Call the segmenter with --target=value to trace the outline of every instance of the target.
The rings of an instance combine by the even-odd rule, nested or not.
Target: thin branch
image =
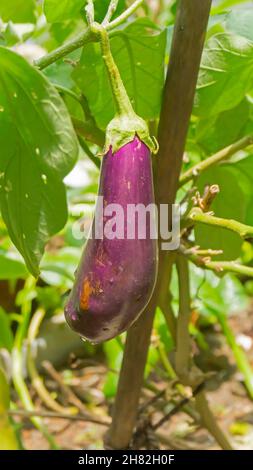
[[[51,64],[64,57],[75,50],[78,49],[91,42],[97,42],[99,39],[98,35],[91,31],[89,27],[73,39],[58,48],[38,59],[34,61],[34,65],[41,70],[47,67]],[[125,22],[127,18],[133,14],[136,9],[140,6],[143,0],[136,0],[130,7],[117,18],[104,27],[109,31],[115,28]]]
[[[28,329],[27,342],[27,364],[29,375],[31,379],[32,384],[38,395],[42,400],[48,408],[60,413],[76,414],[78,410],[73,407],[69,408],[65,408],[61,405],[54,399],[46,388],[44,384],[43,379],[39,376],[33,356],[32,351],[32,345],[36,338],[38,334],[40,326],[43,320],[46,313],[44,309],[38,309],[34,314],[32,318]]]
[[[186,258],[179,256],[176,263],[178,275],[179,293],[179,308],[177,324],[177,343],[175,360],[176,372],[180,380],[184,383],[189,375],[191,356],[191,347],[189,331],[190,311],[190,283],[188,262]]]
[[[183,245],[180,245],[179,252],[186,256],[189,260],[197,266],[206,269],[214,271],[218,274],[224,274],[227,272],[232,272],[236,274],[246,276],[253,277],[253,268],[248,266],[243,265],[234,261],[210,261],[210,256],[202,257],[192,251],[188,249]]]
[[[66,396],[69,402],[82,411],[85,412],[85,407],[83,404],[76,395],[72,392],[71,388],[66,385],[63,381],[61,376],[55,369],[52,364],[48,361],[43,361],[42,364],[43,367],[47,372],[58,384],[63,392]]]
[[[144,0],[135,0],[132,5],[129,6],[127,10],[120,15],[114,20],[107,25],[106,28],[107,30],[111,30],[115,28],[125,22],[138,8],[142,4]]]
[[[226,219],[213,216],[209,213],[205,213],[199,208],[193,208],[189,213],[187,217],[190,221],[197,222],[212,226],[217,226],[234,232],[238,234],[241,238],[245,239],[249,239],[253,237],[253,227],[241,223],[235,220],[231,219]]]
[[[196,366],[191,364],[191,356],[189,328],[189,324],[191,308],[190,285],[188,260],[185,259],[180,255],[177,260],[177,266],[179,281],[179,309],[177,337],[178,337],[176,355],[176,371],[180,379],[184,385],[189,385],[193,388],[198,387],[202,375],[201,371]],[[233,449],[232,448],[229,441],[217,423],[208,403],[202,386],[199,393],[197,393],[195,399],[196,407],[200,415],[203,427],[206,427],[220,445],[222,449],[227,450]]]
[[[196,247],[189,248],[189,253],[194,253],[200,256],[207,257],[217,256],[223,254],[223,250],[204,249],[200,249],[199,246],[194,246]]]
[[[74,51],[93,41],[97,41],[98,39],[95,34],[91,32],[90,28],[86,28],[85,30],[73,39],[47,54],[38,59],[34,61],[34,65],[39,69],[42,70],[58,60],[64,57]]]
[[[119,0],[111,0],[109,5],[108,10],[104,19],[102,23],[103,26],[106,26],[110,21],[117,8]]]
[[[72,122],[75,130],[78,136],[82,136],[83,137],[90,142],[95,144],[99,146],[99,147],[103,147],[105,139],[105,137],[104,132],[94,125],[92,122],[88,121],[82,121],[78,119],[73,116],[71,116]]]
[[[226,160],[233,156],[237,152],[253,144],[253,136],[249,135],[221,150],[215,154],[197,164],[191,168],[181,175],[179,183],[179,188],[185,184],[189,181],[196,177],[202,172],[208,168],[216,164]]]
[[[212,184],[214,185],[206,185],[203,196],[201,198],[198,192],[197,193],[197,198],[196,196],[192,199],[196,201],[196,205],[201,208],[202,212],[208,212],[213,202],[220,190],[219,186],[216,184]]]
[[[206,261],[204,265],[205,268],[208,269],[215,271],[217,274],[222,273],[229,272],[233,272],[233,273],[245,276],[253,277],[253,268],[241,264],[234,261]]]
[[[151,427],[153,431],[155,431],[171,418],[173,416],[179,412],[183,407],[189,403],[192,398],[197,396],[203,389],[205,385],[205,383],[200,383],[193,391],[191,397],[186,397],[181,400],[175,405],[171,411],[170,411],[165,415],[156,423],[152,426]]]
[[[88,24],[91,25],[94,21],[94,15],[95,17],[94,9],[94,5],[93,0],[87,0],[87,4],[85,8],[86,16]]]
[[[54,418],[65,419],[73,421],[83,421],[101,425],[104,426],[109,426],[110,424],[109,422],[98,420],[98,419],[83,415],[80,414],[76,415],[72,415],[54,412],[45,411],[39,410],[34,410],[30,411],[19,409],[8,410],[8,414],[14,416],[20,416],[29,418],[32,417]]]
[[[95,155],[93,153],[90,149],[85,140],[79,135],[79,142],[85,153],[88,157],[94,164],[99,170],[101,166],[101,159]]]
[[[72,98],[81,105],[81,97],[76,94],[75,92],[70,89],[56,83],[52,85],[57,89],[57,91],[60,93],[69,95]]]
[[[228,321],[228,317],[224,311],[216,312],[216,315],[226,338],[228,344],[233,352],[238,368],[243,375],[244,379],[245,386],[250,396],[251,400],[253,400],[253,369],[250,362],[250,358],[247,357],[247,353],[243,351],[243,349],[237,343],[236,338],[230,326]]]
[[[200,414],[202,423],[210,433],[216,440],[220,446],[224,450],[234,450],[230,443],[228,439],[219,426],[209,406],[209,404],[203,389],[199,394],[196,395],[195,400],[197,410]]]

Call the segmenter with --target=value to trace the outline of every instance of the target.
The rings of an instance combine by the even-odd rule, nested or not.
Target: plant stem
[[[97,32],[100,36],[100,41],[103,58],[105,64],[108,72],[108,77],[110,82],[117,114],[120,115],[125,115],[129,116],[134,114],[134,111],[131,102],[127,93],[119,72],[118,68],[115,62],[111,52],[109,38],[108,34],[105,28],[95,23],[92,28],[94,32]]]
[[[216,440],[220,446],[224,450],[234,450],[226,436],[221,429],[218,424],[209,406],[208,401],[205,395],[204,391],[200,392],[195,398],[196,407],[201,417],[202,423],[210,433]]]
[[[84,405],[71,389],[71,388],[66,385],[62,379],[61,375],[55,369],[52,364],[48,361],[44,361],[43,360],[42,365],[44,368],[48,373],[58,384],[70,403],[71,403],[78,409],[85,413],[86,410]]]
[[[55,88],[56,88],[59,93],[67,94],[68,95],[72,98],[82,106],[81,97],[82,96],[78,96],[75,92],[70,89],[58,84],[53,84]]]
[[[187,217],[190,221],[198,222],[213,226],[217,226],[237,233],[241,238],[246,239],[253,237],[253,227],[241,223],[235,220],[231,219],[226,219],[213,216],[209,213],[205,213],[199,208],[193,208],[189,213]]]
[[[253,144],[253,136],[251,135],[245,137],[225,148],[219,151],[215,154],[195,165],[180,176],[179,188],[208,168],[216,164],[228,159],[232,156],[237,152]]]
[[[31,314],[31,300],[24,300],[21,309],[22,317],[22,323],[19,324],[16,334],[12,352],[13,366],[12,375],[14,386],[24,406],[27,411],[34,411],[34,406],[27,386],[23,377],[23,353],[22,349],[28,326]],[[48,441],[52,449],[57,449],[58,447],[54,440],[40,419],[36,417],[32,417],[31,420],[34,425],[44,436]],[[28,277],[26,281],[24,290],[28,292],[28,296],[33,289],[36,281],[32,277]]]
[[[36,338],[38,334],[40,326],[44,318],[45,314],[45,309],[38,309],[34,314],[30,322],[27,338],[28,338],[27,349],[27,362],[28,370],[31,380],[32,384],[34,388],[37,392],[39,396],[49,409],[51,409],[59,413],[71,414],[72,415],[77,413],[77,408],[72,407],[70,408],[66,408],[60,405],[57,401],[53,399],[51,395],[46,388],[41,377],[39,376],[32,353],[32,345]]]
[[[87,0],[87,4],[85,8],[87,21],[90,26],[94,21],[94,14],[95,16],[94,9],[94,5],[93,0]]]
[[[93,154],[89,147],[83,138],[79,136],[79,140],[80,144],[83,149],[85,153],[98,169],[100,169],[101,165],[101,161],[100,158]]]
[[[58,48],[45,55],[38,59],[34,61],[34,65],[39,69],[42,70],[58,60],[64,57],[74,51],[93,41],[97,41],[98,40],[91,31],[89,27],[82,32],[78,35],[72,40],[64,44]]]
[[[243,374],[245,385],[250,396],[253,400],[253,371],[251,366],[245,353],[237,343],[233,333],[228,323],[227,318],[223,312],[215,312],[216,315],[221,326],[228,343],[233,352],[238,368],[241,372]]]
[[[194,389],[197,385],[193,382],[199,380],[197,368],[192,369],[191,364],[191,353],[189,329],[190,311],[191,311],[190,307],[191,297],[190,298],[189,270],[188,261],[180,255],[177,260],[177,266],[179,282],[179,310],[177,334],[176,367],[176,372],[183,384],[187,385],[191,385]],[[204,391],[202,389],[201,393],[197,394],[195,400],[197,410],[200,414],[202,423],[214,437],[223,450],[231,450],[232,448],[227,438],[218,425],[209,407]]]
[[[90,142],[95,144],[99,146],[99,147],[103,147],[105,139],[105,136],[103,131],[98,128],[94,126],[94,124],[89,121],[82,121],[72,116],[71,115],[72,122],[75,130],[78,135],[83,137]]]
[[[99,37],[93,33],[89,27],[80,34],[70,41],[51,52],[42,57],[34,62],[34,65],[41,70],[47,67],[51,64],[64,57],[75,50],[82,47],[90,42],[97,42],[99,39]],[[127,18],[133,14],[136,9],[140,6],[143,0],[136,0],[130,7],[117,18],[107,25],[106,24],[105,29],[109,31],[125,22]]]
[[[228,272],[232,272],[236,274],[252,277],[253,277],[253,268],[251,267],[245,266],[234,261],[210,261],[205,263],[205,267],[212,270],[217,272],[218,273]]]
[[[108,31],[113,29],[125,22],[138,8],[142,4],[144,0],[135,0],[125,11],[114,20],[109,23],[106,27],[106,28]]]
[[[169,65],[165,87],[159,129],[159,141],[160,147],[155,176],[156,202],[174,204],[182,162],[189,121],[191,113],[207,23],[212,0],[180,0],[175,25]],[[174,259],[172,253],[160,252],[158,279],[156,287],[151,300],[140,318],[128,331],[116,398],[113,411],[112,424],[106,439],[106,446],[115,449],[123,449],[128,447],[131,439],[133,429],[136,422],[139,398],[143,381],[143,377],[150,340],[154,315],[160,294],[160,290],[164,283],[170,284],[170,276],[167,272],[167,265],[172,266]],[[168,277],[163,276],[165,271]]]
[[[176,379],[177,377],[175,372],[168,358],[166,350],[164,345],[159,340],[158,347],[158,351],[163,365],[168,375],[169,379]]]
[[[202,257],[195,253],[187,249],[184,245],[180,245],[179,252],[185,256],[192,262],[196,265],[200,267],[214,271],[218,274],[222,274],[226,272],[232,272],[236,274],[253,277],[253,268],[248,266],[243,265],[234,261],[211,261],[206,257]]]
[[[187,380],[189,374],[191,355],[191,348],[189,331],[190,311],[190,284],[188,263],[187,259],[179,255],[176,263],[177,267],[179,288],[179,311],[177,323],[177,344],[175,360],[176,372],[179,378],[184,384]]]
[[[108,25],[110,21],[117,8],[119,0],[111,0],[105,17],[102,23],[103,26]]]

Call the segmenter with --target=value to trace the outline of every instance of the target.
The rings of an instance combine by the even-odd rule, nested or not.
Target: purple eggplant
[[[103,196],[103,210],[110,204],[119,204],[122,208],[124,219],[123,233],[117,238],[108,239],[105,235],[103,239],[89,238],[86,245],[76,276],[76,280],[65,308],[65,315],[69,326],[83,337],[94,343],[98,343],[112,338],[126,330],[140,315],[150,299],[155,285],[157,269],[157,240],[153,237],[154,231],[150,230],[150,225],[154,223],[154,213],[147,211],[145,220],[146,238],[144,229],[143,238],[138,233],[138,219],[137,215],[132,219],[127,218],[127,207],[131,204],[142,204],[145,208],[154,202],[154,197],[150,149],[137,136],[114,153],[111,148],[103,158],[100,180],[99,196]],[[97,219],[104,229],[113,216],[102,216],[99,208],[99,215]],[[128,223],[135,225],[135,234],[132,239],[127,238]],[[95,226],[94,218],[92,230],[94,236]],[[96,210],[98,216],[98,206]]]

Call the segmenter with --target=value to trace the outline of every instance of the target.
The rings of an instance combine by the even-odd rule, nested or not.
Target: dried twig
[[[79,410],[84,411],[85,411],[85,407],[81,401],[79,399],[66,384],[64,384],[61,376],[55,369],[52,364],[48,361],[44,361],[43,360],[42,365],[44,368],[48,373],[58,384],[70,403],[76,406]]]
[[[109,426],[111,422],[107,421],[102,421],[98,419],[82,414],[72,415],[54,412],[45,411],[41,410],[35,410],[29,411],[20,409],[16,409],[14,410],[10,410],[9,409],[8,414],[14,416],[20,416],[29,418],[34,416],[46,418],[56,418],[69,420],[74,421],[83,421],[92,423],[104,426]]]
[[[210,167],[220,162],[228,159],[232,156],[237,152],[253,144],[253,136],[249,135],[236,142],[229,146],[221,150],[215,154],[197,164],[181,175],[180,179],[179,188],[195,177],[197,177],[201,172]]]

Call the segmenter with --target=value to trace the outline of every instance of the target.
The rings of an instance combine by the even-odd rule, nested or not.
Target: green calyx
[[[124,145],[132,141],[136,135],[145,143],[152,153],[157,153],[158,149],[158,144],[155,138],[151,138],[150,136],[148,127],[145,121],[134,112],[132,105],[123,83],[117,66],[115,63],[111,52],[108,34],[104,27],[94,22],[91,26],[92,33],[99,35],[102,54],[104,62],[106,66],[108,75],[110,82],[116,110],[116,115],[109,124],[106,131],[106,139],[104,153],[107,153],[111,147],[113,153],[120,149]]]
[[[136,136],[149,148],[152,153],[156,154],[158,150],[158,144],[155,138],[150,136],[148,127],[146,122],[140,117],[133,113],[133,115],[125,114],[116,115],[107,126],[104,153],[107,153],[111,147],[113,154],[118,150],[124,145],[132,141]]]

